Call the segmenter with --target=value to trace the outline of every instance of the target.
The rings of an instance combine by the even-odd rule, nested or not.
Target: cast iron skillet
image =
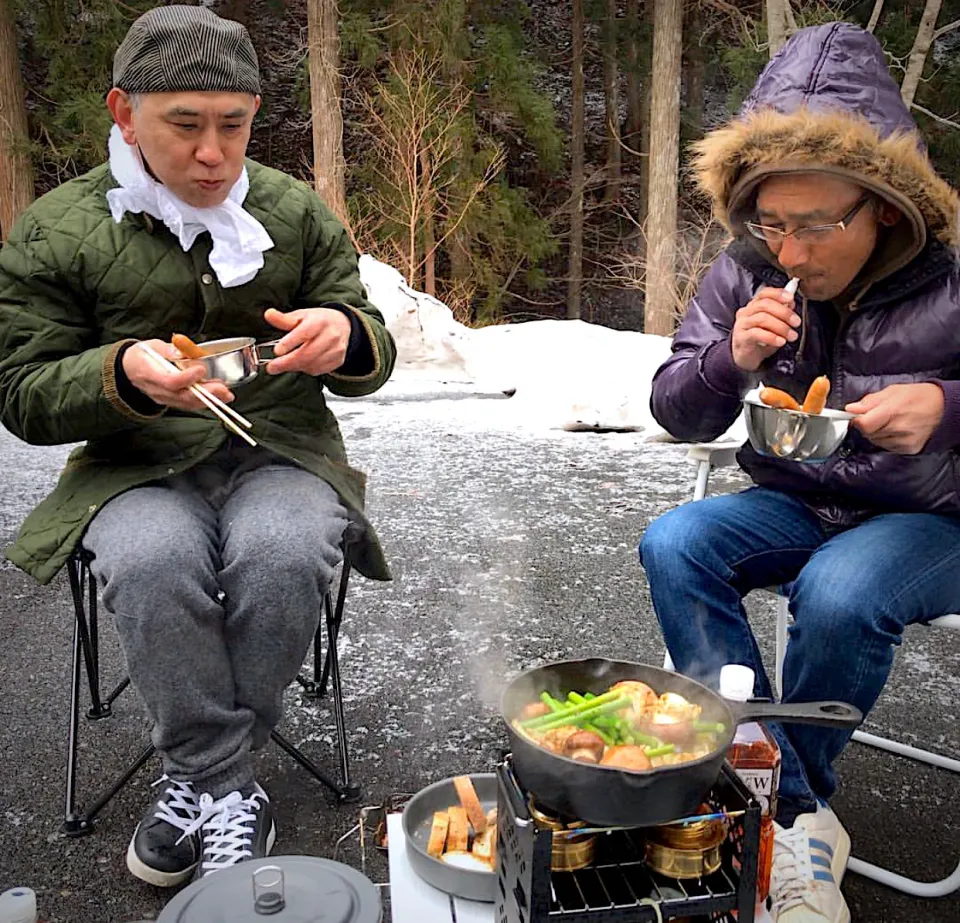
[[[821,702],[787,705],[762,702],[739,703],[727,701],[707,687],[685,676],[642,664],[601,659],[561,661],[523,672],[509,683],[502,698],[502,713],[511,741],[514,768],[520,785],[549,810],[600,826],[652,826],[697,813],[699,805],[715,783],[738,724],[755,720],[773,720],[853,729],[864,719],[860,711],[842,702]],[[622,679],[646,682],[657,694],[672,691],[703,707],[701,720],[722,723],[726,728],[713,752],[693,761],[642,772],[616,769],[573,760],[536,745],[513,729],[512,721],[526,704],[538,701],[543,690],[562,700],[570,690],[600,695]]]

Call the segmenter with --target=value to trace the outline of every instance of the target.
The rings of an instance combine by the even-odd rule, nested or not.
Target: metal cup
[[[819,415],[771,407],[757,400],[748,398],[743,401],[745,419],[749,440],[754,450],[763,455],[803,462],[823,461],[831,456],[840,446],[846,437],[850,421],[854,415],[840,410],[826,409]]]
[[[204,369],[204,380],[219,380],[231,387],[244,384],[256,377],[260,366],[276,358],[274,349],[279,340],[256,343],[253,337],[235,337],[204,342],[198,345],[207,353],[203,358],[175,360],[175,364],[183,370],[200,364]]]

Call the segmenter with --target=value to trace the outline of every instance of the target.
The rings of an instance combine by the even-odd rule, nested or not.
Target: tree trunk
[[[703,19],[700,6],[694,5],[689,8],[687,29],[688,45],[683,70],[686,81],[686,103],[685,110],[689,136],[698,137],[703,133],[705,86],[707,63],[703,40]]]
[[[640,25],[639,10],[639,0],[627,0],[625,21],[626,25],[625,57],[626,61],[626,98],[627,108],[625,145],[635,152],[640,150],[640,133],[643,120],[642,113],[642,102],[640,44],[638,33]]]
[[[604,85],[606,132],[607,141],[605,201],[612,202],[619,199],[621,180],[621,156],[618,52],[617,29],[617,0],[606,0],[603,43],[604,49]]]
[[[0,0],[0,114],[0,225],[0,239],[6,240],[17,217],[34,199],[33,171],[28,149],[28,131],[13,5],[9,0]]]
[[[647,218],[649,200],[651,112],[653,59],[652,44],[644,41],[641,50],[643,89],[641,100],[641,128],[639,149],[641,154],[640,173],[640,199],[638,205],[638,223],[643,226]],[[649,0],[645,5],[643,14],[648,34],[652,35],[654,0]],[[643,246],[645,251],[645,237]]]
[[[770,58],[774,57],[786,41],[788,20],[786,5],[790,0],[765,0],[769,54]]]
[[[436,298],[436,237],[434,207],[434,190],[425,185],[423,192],[423,219],[424,273],[424,292]],[[420,155],[422,175],[426,184],[431,173],[430,154],[428,150],[422,150]]]
[[[677,212],[679,171],[680,89],[681,76],[683,0],[657,0],[654,12],[654,22],[651,105],[650,177],[648,198],[645,333],[668,335],[673,334],[675,317]]]
[[[901,87],[901,95],[908,108],[912,106],[922,75],[929,50],[933,41],[937,21],[942,4],[942,0],[927,0],[916,37],[909,58],[907,69]]]
[[[866,28],[868,32],[873,33],[877,26],[884,7],[884,0],[875,0],[873,8]]]
[[[567,318],[579,319],[581,315],[583,256],[585,104],[584,69],[584,17],[583,0],[572,0],[572,105],[570,238],[569,242]]]
[[[339,69],[338,0],[307,0],[309,58],[315,189],[327,205],[344,224],[348,223],[345,189],[345,166],[342,143],[341,83]]]

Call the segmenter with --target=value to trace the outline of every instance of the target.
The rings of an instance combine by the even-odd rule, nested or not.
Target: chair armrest
[[[736,454],[740,446],[734,443],[717,443],[700,443],[691,445],[688,450],[687,455],[688,460],[699,463],[706,462],[712,467],[724,467],[736,465]]]

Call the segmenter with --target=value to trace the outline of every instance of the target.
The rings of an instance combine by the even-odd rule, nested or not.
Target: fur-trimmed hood
[[[960,244],[960,197],[933,169],[915,124],[887,68],[882,49],[873,35],[849,23],[833,23],[798,31],[765,68],[738,118],[710,133],[694,146],[694,170],[701,189],[712,199],[716,215],[736,237],[744,234],[743,222],[753,214],[756,189],[763,178],[775,173],[822,171],[849,178],[887,199],[904,213],[896,262],[907,262],[924,246],[928,233],[954,249]]]

